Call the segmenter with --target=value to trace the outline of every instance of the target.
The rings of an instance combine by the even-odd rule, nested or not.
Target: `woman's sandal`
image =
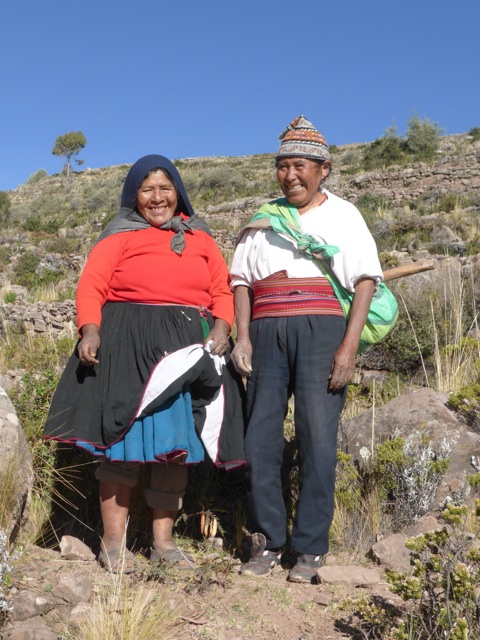
[[[160,551],[154,548],[151,548],[150,553],[150,561],[153,563],[161,563],[176,569],[187,570],[195,570],[196,568],[193,558],[189,555],[177,548],[171,548],[164,551]]]
[[[134,556],[131,551],[123,547],[107,551],[103,545],[102,546],[98,558],[98,563],[109,572],[117,574],[132,574],[135,570],[135,561]]]

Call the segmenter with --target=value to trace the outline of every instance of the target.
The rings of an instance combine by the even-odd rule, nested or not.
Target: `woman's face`
[[[305,158],[288,157],[279,159],[277,165],[277,178],[283,193],[290,204],[294,205],[300,213],[320,204],[324,200],[324,196],[319,190],[321,182],[328,176],[331,166],[331,162],[327,161],[321,163]]]
[[[174,185],[166,176],[162,171],[156,171],[144,180],[137,193],[137,199],[136,208],[143,218],[153,226],[158,227],[162,225],[172,218],[176,210],[177,204],[177,193]]]

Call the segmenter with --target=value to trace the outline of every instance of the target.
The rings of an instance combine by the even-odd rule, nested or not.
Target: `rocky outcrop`
[[[31,455],[23,432],[20,426],[15,410],[4,389],[0,387],[0,486],[2,510],[0,514],[0,528],[5,531],[10,542],[14,541],[21,527],[26,521],[28,515],[33,485],[33,471]]]
[[[474,496],[467,477],[475,472],[472,462],[472,457],[480,457],[480,434],[472,431],[455,412],[448,407],[448,394],[425,388],[410,394],[397,397],[381,407],[369,409],[358,416],[344,422],[341,431],[341,447],[352,455],[359,465],[365,464],[369,459],[372,443],[376,445],[394,436],[407,437],[413,433],[423,434],[431,445],[433,455],[444,447],[448,447],[447,457],[450,461],[447,471],[441,478],[430,505],[425,505],[425,511],[442,509],[447,499],[459,504],[471,500]]]

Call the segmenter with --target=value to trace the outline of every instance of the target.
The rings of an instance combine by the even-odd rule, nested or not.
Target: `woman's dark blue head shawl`
[[[190,217],[194,215],[194,211],[186,193],[182,180],[176,168],[171,161],[163,156],[154,154],[142,157],[132,165],[126,177],[122,193],[121,202],[121,207],[133,209],[135,208],[138,190],[145,178],[146,174],[156,168],[164,169],[168,171],[175,185],[178,195],[178,199],[177,210]]]
[[[196,215],[186,193],[178,171],[168,159],[159,155],[148,155],[138,160],[131,168],[126,177],[121,199],[121,208],[115,217],[110,221],[97,239],[96,244],[114,234],[130,231],[136,231],[149,228],[151,224],[135,209],[138,190],[148,173],[157,168],[166,170],[171,177],[177,190],[178,199],[177,211],[188,216],[188,221],[179,215],[175,215],[158,229],[174,231],[170,244],[172,251],[181,255],[186,243],[185,235],[186,231],[200,230],[211,235],[208,225]]]

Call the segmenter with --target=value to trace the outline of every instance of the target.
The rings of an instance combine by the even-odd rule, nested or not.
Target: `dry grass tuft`
[[[154,588],[145,583],[133,584],[122,576],[112,574],[112,581],[96,597],[91,613],[71,626],[74,637],[78,640],[137,640],[174,640],[184,637],[179,612],[175,610],[170,602],[166,587],[158,587]]]

